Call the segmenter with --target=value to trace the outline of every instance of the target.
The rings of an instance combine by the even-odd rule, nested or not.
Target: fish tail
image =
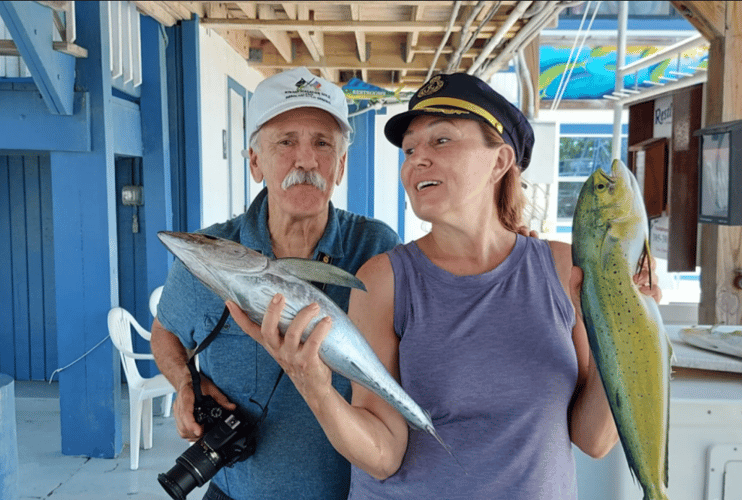
[[[444,448],[457,464],[464,472],[468,476],[468,472],[459,461],[457,457],[454,455],[450,446],[446,444],[437,432],[433,426],[427,426],[426,431],[434,437]]]

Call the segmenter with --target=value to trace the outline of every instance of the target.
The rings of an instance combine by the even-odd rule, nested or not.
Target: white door
[[[229,142],[229,153],[228,157],[230,182],[230,195],[229,204],[230,218],[242,214],[246,209],[246,170],[247,162],[241,153],[245,146],[245,116],[244,112],[245,106],[244,97],[237,92],[233,88],[229,88],[229,101],[230,119],[228,136]]]

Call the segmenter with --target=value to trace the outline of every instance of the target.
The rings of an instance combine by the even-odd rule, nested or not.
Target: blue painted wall
[[[54,265],[50,162],[48,155],[28,154],[0,155],[0,242],[0,302],[0,315],[3,319],[0,332],[0,372],[8,374],[17,380],[46,380],[57,367],[56,304],[54,294]]]
[[[346,169],[346,175],[348,180],[347,193],[347,206],[349,211],[370,217],[374,217],[374,179],[375,123],[376,111],[373,110],[350,118],[350,123],[354,130],[351,144],[349,148]],[[355,105],[356,109],[362,109],[368,106],[368,101],[362,101]],[[351,105],[350,113],[356,110]]]

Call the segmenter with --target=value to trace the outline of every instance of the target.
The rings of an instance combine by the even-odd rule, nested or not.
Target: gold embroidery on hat
[[[488,122],[501,134],[503,133],[504,127],[493,115],[484,109],[470,102],[459,99],[447,97],[440,97],[436,98],[431,98],[417,103],[411,110],[426,109],[432,106],[441,105],[455,106],[476,114],[483,118]],[[440,110],[440,108],[435,108],[436,110]]]
[[[423,87],[418,91],[417,96],[418,98],[427,96],[439,91],[443,86],[444,82],[441,76],[439,75],[431,79],[428,84]]]
[[[470,112],[462,109],[443,108],[425,107],[426,111],[441,112],[439,113],[450,114],[470,114]]]

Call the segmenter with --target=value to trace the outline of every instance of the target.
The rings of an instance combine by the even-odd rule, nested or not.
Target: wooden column
[[[710,41],[708,72],[705,94],[705,126],[742,119],[742,82],[742,5],[734,1],[673,1],[672,4]],[[701,278],[701,302],[699,306],[699,322],[705,324],[742,324],[742,292],[734,287],[735,269],[742,269],[742,227],[701,224],[701,246],[700,250]]]

